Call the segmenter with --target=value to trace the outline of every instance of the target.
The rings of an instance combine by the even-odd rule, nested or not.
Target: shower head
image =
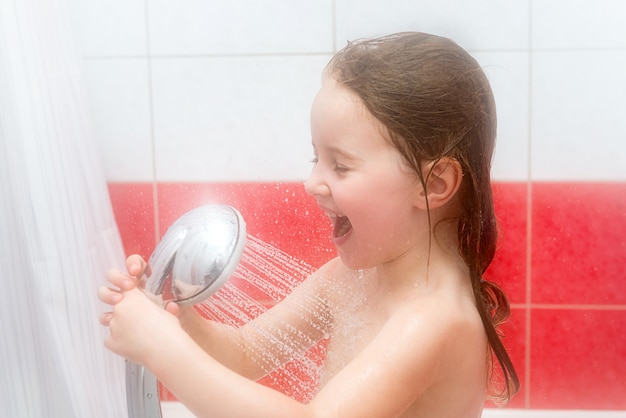
[[[246,239],[246,225],[241,215],[235,208],[225,205],[205,205],[194,209],[184,214],[173,223],[159,242],[149,260],[152,271],[151,277],[146,280],[146,291],[160,297],[163,302],[174,301],[183,306],[188,306],[203,302],[220,288],[234,272],[244,248]]]
[[[149,260],[152,271],[151,277],[147,278],[145,291],[160,302],[174,301],[183,306],[188,306],[203,302],[220,288],[229,278],[235,270],[244,248],[246,239],[246,225],[241,215],[235,208],[225,205],[206,205],[194,209],[184,214],[171,225],[157,245]],[[162,418],[157,380],[151,372],[140,365],[126,361],[126,387],[129,418]]]

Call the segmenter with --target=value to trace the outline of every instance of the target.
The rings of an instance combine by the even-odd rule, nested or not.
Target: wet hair
[[[424,33],[408,32],[352,42],[331,58],[325,73],[358,95],[366,107],[386,128],[389,139],[417,174],[425,190],[428,178],[422,172],[422,165],[446,157],[456,159],[462,167],[463,179],[458,194],[462,212],[458,220],[458,237],[459,251],[469,269],[474,298],[487,335],[492,359],[490,375],[494,375],[493,356],[497,359],[503,374],[504,388],[497,389],[490,385],[489,398],[499,404],[506,404],[519,388],[519,380],[512,362],[501,340],[498,326],[509,318],[510,305],[504,292],[494,283],[483,279],[483,274],[494,258],[498,235],[491,188],[490,171],[496,136],[496,114],[494,98],[487,78],[479,64],[465,50],[449,39]]]

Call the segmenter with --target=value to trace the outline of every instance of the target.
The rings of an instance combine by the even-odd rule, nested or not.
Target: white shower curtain
[[[126,416],[123,361],[104,349],[103,341],[106,330],[98,324],[98,316],[103,307],[96,300],[96,288],[103,283],[106,268],[123,263],[123,254],[106,187],[106,182],[97,154],[86,108],[78,58],[74,46],[66,8],[62,0],[0,0],[0,417],[32,418],[114,418]]]

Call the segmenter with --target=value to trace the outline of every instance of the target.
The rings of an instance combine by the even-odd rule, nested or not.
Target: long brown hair
[[[458,235],[459,251],[469,269],[474,298],[486,332],[492,356],[496,357],[504,377],[504,387],[501,391],[491,388],[490,398],[496,402],[506,404],[519,388],[519,379],[497,329],[510,315],[510,307],[506,295],[496,284],[483,279],[483,274],[494,257],[498,235],[491,188],[490,171],[496,136],[496,115],[494,98],[487,78],[476,60],[451,40],[424,33],[408,32],[350,43],[332,58],[326,70],[334,79],[356,93],[370,112],[385,125],[392,143],[401,153],[418,175],[425,188],[427,184],[421,169],[423,163],[446,157],[453,157],[461,164],[464,176],[459,195],[463,210],[458,223]]]

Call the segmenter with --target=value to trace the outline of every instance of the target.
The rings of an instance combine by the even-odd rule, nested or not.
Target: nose
[[[330,195],[330,189],[320,172],[319,165],[315,165],[312,170],[310,174],[308,179],[304,182],[305,190],[309,195],[313,196]]]

